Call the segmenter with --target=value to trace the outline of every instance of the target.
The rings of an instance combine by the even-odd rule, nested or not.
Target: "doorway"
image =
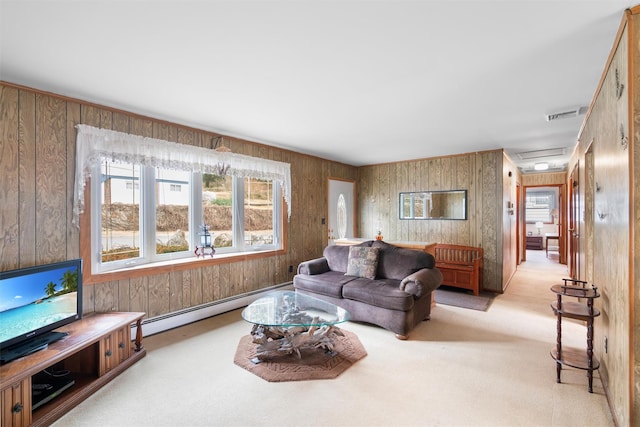
[[[541,251],[548,260],[563,264],[566,263],[563,224],[565,189],[564,183],[559,185],[528,186],[524,188],[524,208],[523,212],[524,224],[524,240],[526,251]]]

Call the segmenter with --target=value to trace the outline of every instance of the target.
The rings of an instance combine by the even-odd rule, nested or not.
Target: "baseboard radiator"
[[[155,317],[142,320],[142,326],[143,336],[149,336],[220,314],[240,308],[245,307],[268,292],[276,290],[293,290],[293,285],[291,281],[285,283],[262,289],[258,291],[243,294],[197,306]],[[131,336],[135,340],[137,329],[135,325],[132,325]]]

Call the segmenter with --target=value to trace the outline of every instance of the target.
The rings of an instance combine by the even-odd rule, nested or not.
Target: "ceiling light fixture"
[[[547,163],[538,163],[534,164],[534,170],[539,171],[548,170],[549,168],[549,164]]]

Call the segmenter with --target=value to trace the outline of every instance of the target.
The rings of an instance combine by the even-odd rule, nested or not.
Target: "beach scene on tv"
[[[65,266],[57,269],[4,279],[0,285],[0,342],[2,342],[43,327],[75,315],[77,310],[78,280],[78,270],[74,267]]]

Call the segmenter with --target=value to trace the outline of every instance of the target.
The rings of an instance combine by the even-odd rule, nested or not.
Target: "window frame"
[[[178,271],[211,265],[222,264],[285,254],[287,250],[287,233],[284,200],[280,186],[274,183],[272,198],[273,205],[272,222],[274,235],[273,244],[254,247],[244,244],[244,179],[249,177],[233,177],[233,226],[234,246],[227,248],[216,248],[216,256],[199,258],[192,253],[199,240],[199,231],[203,216],[202,193],[202,172],[190,172],[190,189],[189,250],[166,254],[155,254],[152,260],[130,263],[131,259],[107,269],[99,269],[101,254],[101,216],[99,221],[94,221],[93,212],[101,212],[100,184],[101,166],[97,164],[91,174],[90,185],[85,186],[85,200],[91,201],[85,207],[85,211],[80,216],[80,236],[90,234],[90,239],[80,238],[80,246],[82,257],[90,261],[84,264],[83,282],[89,284],[125,278],[140,277],[171,271]],[[155,167],[140,165],[142,169],[140,182],[141,200],[141,222],[147,222],[146,230],[150,227],[155,231],[155,202],[153,191],[142,191],[150,179],[154,186],[155,176]],[[149,242],[155,243],[155,235],[151,240],[146,232],[141,231],[141,250],[143,245],[154,247]],[[154,209],[143,209],[143,202],[144,197],[149,198],[144,204]],[[239,212],[237,206],[241,207]]]
[[[77,131],[76,143],[75,175],[73,196],[72,223],[79,228],[80,256],[86,260],[92,260],[92,246],[91,217],[93,208],[91,201],[93,174],[93,167],[102,158],[129,162],[133,159],[150,166],[158,166],[194,172],[213,173],[224,175],[244,175],[277,181],[281,191],[281,201],[276,203],[288,215],[282,215],[280,249],[215,255],[217,257],[189,258],[161,263],[145,264],[140,266],[93,275],[91,262],[85,262],[83,268],[83,282],[89,284],[161,274],[216,265],[287,254],[288,248],[288,228],[284,221],[290,220],[292,211],[291,165],[285,162],[233,153],[227,150],[213,150],[197,145],[183,144],[146,136],[131,134],[110,129],[95,127],[80,123],[75,125]],[[204,133],[221,139],[220,135]]]
[[[552,189],[550,190],[527,190],[524,197],[525,221],[526,224],[534,224],[537,222],[542,222],[545,224],[554,224],[553,210],[557,208],[557,193]],[[545,196],[549,202],[545,205],[540,205],[536,204],[533,206],[529,207],[530,201],[532,199],[541,198]],[[535,210],[546,211],[547,213],[546,218],[540,218],[536,215],[531,215],[528,213]],[[544,207],[534,207],[536,206],[546,206]],[[533,216],[534,220],[529,218]]]

